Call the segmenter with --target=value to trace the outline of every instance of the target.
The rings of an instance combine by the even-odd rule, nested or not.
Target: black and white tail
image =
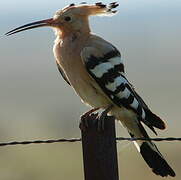
[[[134,141],[134,143],[136,147],[141,154],[144,159],[148,165],[156,175],[159,175],[163,177],[170,176],[174,177],[175,176],[175,172],[173,170],[168,164],[161,153],[160,153],[158,149],[154,143],[150,141]],[[142,137],[149,138],[149,137],[146,132],[144,128],[140,122],[139,127],[140,131],[140,135],[137,134],[139,133],[135,133],[133,129],[131,131],[129,130],[131,137],[138,138]]]

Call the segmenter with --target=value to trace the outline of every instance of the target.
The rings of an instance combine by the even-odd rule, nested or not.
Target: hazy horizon
[[[0,142],[15,140],[20,140],[71,137],[80,137],[80,132],[78,126],[79,118],[82,113],[90,109],[83,104],[74,92],[64,81],[61,77],[57,69],[53,55],[52,49],[55,37],[53,31],[49,28],[41,28],[34,30],[23,32],[10,37],[4,37],[4,33],[14,28],[27,23],[51,17],[55,11],[73,2],[70,0],[61,1],[55,0],[51,2],[47,0],[31,1],[16,0],[12,1],[4,1],[0,2],[0,20],[1,24],[0,33],[0,81],[1,85],[0,98]],[[181,119],[179,115],[180,111],[181,91],[181,57],[180,53],[181,41],[181,2],[178,0],[173,1],[163,0],[127,0],[125,1],[118,1],[120,5],[118,9],[118,13],[112,17],[91,17],[90,20],[92,31],[102,37],[114,44],[121,52],[126,68],[127,77],[152,110],[166,121],[168,128],[164,131],[158,131],[159,137],[166,137],[170,136],[181,137],[180,133]],[[80,142],[75,144],[33,145],[22,147],[23,146],[1,148],[0,165],[0,179],[7,180],[42,179],[46,180],[50,179],[72,179],[79,180],[83,178],[82,155]],[[154,175],[144,162],[132,144],[120,151],[121,144],[118,149],[119,153],[119,170],[121,175],[121,179],[136,179],[159,180],[161,178]],[[181,180],[181,158],[180,154],[181,146],[180,142],[175,142],[169,143],[163,142],[158,144],[160,150],[176,172],[177,175],[175,180]],[[118,125],[117,130],[118,135],[127,137],[128,135],[122,127]],[[96,1],[89,1],[90,4]],[[155,136],[151,132],[150,136]],[[111,2],[106,0],[104,3]]]

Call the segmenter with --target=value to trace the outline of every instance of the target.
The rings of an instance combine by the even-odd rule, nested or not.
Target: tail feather
[[[141,146],[140,147],[140,152],[142,156],[150,168],[152,168],[152,171],[156,174],[161,176],[164,177],[169,175],[173,177],[175,176],[175,172],[173,170],[168,164],[156,147],[155,145],[147,142],[143,142]]]
[[[156,175],[161,175],[159,176],[165,177],[169,175],[173,177],[175,176],[175,172],[174,171],[169,165],[164,158],[154,143],[150,141],[144,141],[138,140],[140,141],[134,141],[134,143],[136,147],[148,165]],[[141,123],[138,124],[139,132],[140,132],[138,135],[138,131],[134,131],[134,129],[129,129],[129,133],[131,136],[132,137],[137,138],[142,137],[149,138],[149,137]]]
[[[151,112],[151,111],[144,101],[143,100],[139,95],[139,94],[136,93],[136,91],[134,91],[134,95],[138,98],[136,99],[139,99],[139,104],[140,102],[145,112],[146,116],[144,120],[142,119],[139,120],[143,121],[156,135],[154,128],[155,127],[159,129],[165,129],[166,127],[165,122],[161,119],[155,114]]]
[[[158,128],[158,129],[162,129],[162,130],[166,128],[165,122],[161,119],[155,114],[151,112],[151,111],[147,109],[146,111],[145,109],[146,115],[145,122],[143,122],[149,126],[152,126]],[[148,123],[145,123],[146,122]]]

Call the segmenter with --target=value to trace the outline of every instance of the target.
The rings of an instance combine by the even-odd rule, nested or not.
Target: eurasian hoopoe
[[[82,4],[78,5],[73,4],[63,9],[56,12],[53,18],[32,23],[14,29],[5,34],[8,36],[18,32],[39,27],[48,26],[53,27],[57,36],[53,50],[58,68],[63,77],[66,81],[75,91],[79,95],[83,102],[95,108],[89,112],[92,112],[100,108],[104,109],[112,115],[126,127],[131,137],[144,137],[149,138],[141,122],[145,124],[156,134],[154,127],[161,129],[165,129],[165,123],[157,116],[151,112],[151,111],[129,82],[125,76],[123,60],[122,60],[120,52],[111,44],[103,39],[91,33],[88,18],[92,15],[112,15],[117,11],[113,10],[119,5],[115,2],[108,4],[110,5],[105,5],[99,2],[93,5]],[[155,174],[162,176],[175,176],[175,173],[165,160],[153,142],[140,140],[134,142],[134,143],[148,165],[152,169]]]

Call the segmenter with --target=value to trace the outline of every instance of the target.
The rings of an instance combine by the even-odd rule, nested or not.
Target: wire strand
[[[53,143],[68,142],[80,142],[81,140],[81,138],[75,138],[67,139],[63,138],[61,139],[54,139],[42,140],[38,140],[22,141],[16,141],[6,142],[2,142],[0,143],[0,147],[7,146],[21,145],[36,144],[49,144]],[[121,137],[117,137],[116,140],[119,141],[134,141],[138,140],[151,141],[155,141],[159,142],[164,141],[170,142],[171,141],[181,141],[181,138],[170,137],[164,138],[131,138]]]

